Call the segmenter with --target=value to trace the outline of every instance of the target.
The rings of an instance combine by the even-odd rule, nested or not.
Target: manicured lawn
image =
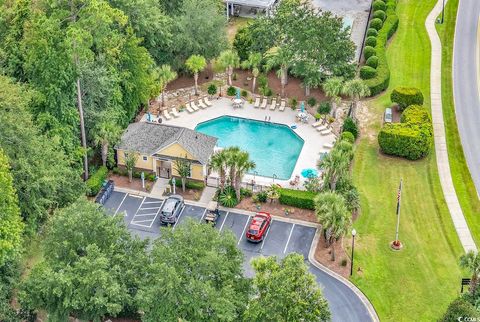
[[[455,24],[459,0],[449,0],[446,5],[444,25],[437,25],[437,30],[441,39],[443,48],[442,57],[442,99],[447,138],[447,143],[449,154],[449,159],[454,185],[463,211],[470,229],[477,245],[480,245],[480,202],[465,159],[458,131],[456,119],[453,95],[452,72],[452,64]]]
[[[358,242],[356,246],[356,263],[361,269],[352,279],[372,301],[382,321],[433,321],[438,319],[444,312],[450,301],[454,299],[459,291],[459,280],[462,274],[458,265],[458,259],[462,251],[443,197],[438,175],[434,153],[423,160],[414,162],[380,155],[376,139],[384,108],[390,104],[389,94],[394,87],[403,85],[419,87],[424,94],[427,108],[429,108],[430,46],[428,36],[424,27],[426,17],[436,1],[400,0],[397,9],[400,20],[400,27],[390,44],[387,53],[392,74],[390,87],[385,94],[374,99],[369,102],[370,111],[375,114],[369,124],[363,126],[363,136],[358,144],[354,167],[354,179],[361,195],[362,213],[355,224],[358,234]],[[406,246],[401,252],[394,252],[389,249],[389,242],[394,239],[396,218],[395,211],[397,190],[400,178],[404,179],[404,190],[402,196],[400,239]]]

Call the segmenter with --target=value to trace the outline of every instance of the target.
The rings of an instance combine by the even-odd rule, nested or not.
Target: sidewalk
[[[456,231],[465,252],[472,250],[476,252],[477,248],[471,234],[465,219],[455,191],[451,175],[445,133],[443,114],[441,91],[441,68],[442,58],[441,51],[442,49],[440,40],[435,27],[436,20],[442,9],[442,0],[439,0],[428,16],[425,24],[431,43],[431,73],[430,77],[431,91],[431,109],[434,132],[434,138],[437,166],[441,184],[445,199]]]

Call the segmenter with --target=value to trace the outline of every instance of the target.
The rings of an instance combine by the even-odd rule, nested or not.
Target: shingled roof
[[[131,123],[121,137],[121,142],[115,147],[118,149],[137,152],[141,154],[152,155],[164,148],[174,143],[178,143],[186,150],[193,155],[196,160],[205,165],[213,152],[217,142],[217,138],[203,134],[187,128],[148,122]]]

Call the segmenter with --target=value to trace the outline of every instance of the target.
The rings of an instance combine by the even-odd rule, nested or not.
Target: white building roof
[[[277,0],[224,0],[226,4],[227,3],[237,5],[253,7],[260,8],[268,8],[272,6],[276,1]]]

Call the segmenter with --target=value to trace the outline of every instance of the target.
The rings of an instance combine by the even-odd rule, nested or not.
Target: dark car
[[[269,213],[261,212],[255,215],[252,219],[250,223],[249,227],[246,233],[246,237],[248,241],[255,242],[261,242],[264,238],[269,227],[271,223],[271,216]]]
[[[184,200],[182,196],[178,195],[172,195],[167,198],[164,203],[161,209],[160,215],[161,223],[164,224],[175,224],[177,220],[184,205]]]

